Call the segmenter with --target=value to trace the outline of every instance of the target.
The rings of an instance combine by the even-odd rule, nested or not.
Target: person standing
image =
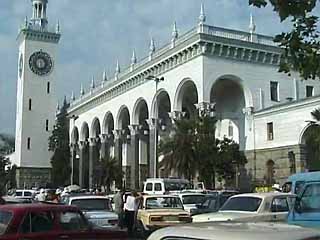
[[[115,206],[114,212],[118,215],[118,226],[122,229],[124,224],[123,223],[124,214],[123,213],[123,209],[124,205],[123,200],[123,195],[124,191],[123,190],[119,190],[115,195],[113,199]]]
[[[35,199],[38,201],[43,202],[41,201],[46,201],[46,196],[45,191],[42,187],[40,190],[40,193],[36,195]]]
[[[132,191],[130,196],[127,197],[126,202],[124,206],[125,210],[125,218],[126,224],[128,231],[129,236],[132,236],[133,230],[135,223],[134,224],[135,213],[137,209],[137,200],[138,194],[134,191]]]

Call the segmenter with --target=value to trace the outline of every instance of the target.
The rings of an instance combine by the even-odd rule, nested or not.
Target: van
[[[320,171],[315,171],[317,172],[313,172],[297,173],[292,175],[288,177],[288,179],[282,187],[282,191],[285,192],[289,192],[298,195],[301,191],[306,183],[311,182],[320,181]]]
[[[296,198],[295,203],[293,208],[290,212],[288,216],[288,223],[308,227],[315,227],[320,228],[320,181],[316,180],[319,179],[316,177],[313,182],[313,179],[309,179],[310,181],[304,183],[301,189],[299,194]]]
[[[185,179],[181,179],[161,178],[148,178],[144,184],[143,192],[146,194],[157,194],[174,193],[179,192],[186,189],[190,189],[191,185],[189,181]]]

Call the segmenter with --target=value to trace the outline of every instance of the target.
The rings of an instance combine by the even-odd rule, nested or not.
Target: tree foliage
[[[8,184],[10,185],[9,188],[15,187],[15,174],[16,166],[11,164],[8,158],[7,158],[3,155],[0,154],[0,196],[4,194],[5,194],[7,185]]]
[[[249,0],[249,4],[260,8],[268,5],[272,5],[274,11],[278,14],[281,22],[290,19],[292,26],[291,31],[282,33],[275,36],[274,41],[278,43],[284,50],[280,64],[279,71],[290,74],[290,70],[298,71],[303,79],[314,78],[320,77],[320,43],[318,27],[318,17],[313,14],[313,11],[317,4],[317,0]]]
[[[68,104],[65,99],[62,107],[60,111],[57,115],[56,122],[53,129],[52,134],[49,138],[49,150],[53,152],[53,155],[51,159],[52,171],[52,181],[55,186],[63,186],[69,183],[70,174],[71,170],[70,163],[70,159],[69,136],[69,129],[68,125],[67,112]]]
[[[0,154],[7,154],[14,151],[15,143],[15,138],[13,136],[6,134],[2,134],[4,133],[0,134]]]
[[[159,147],[159,153],[163,156],[162,165],[168,171],[172,170],[180,176],[183,176],[189,180],[193,180],[198,172],[199,176],[199,180],[205,182],[206,187],[215,187],[215,178],[219,176],[224,179],[232,179],[235,174],[235,165],[242,165],[246,163],[246,159],[243,153],[239,149],[239,145],[232,140],[225,138],[222,140],[215,139],[215,125],[216,121],[214,118],[206,117],[200,117],[202,118],[175,120],[174,133],[161,141]]]

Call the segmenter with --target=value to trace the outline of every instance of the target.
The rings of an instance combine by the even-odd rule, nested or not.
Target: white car
[[[35,190],[27,189],[19,189],[15,190],[11,196],[18,198],[32,198],[30,199],[34,198],[37,192]]]
[[[223,223],[194,223],[183,226],[168,227],[163,229],[158,230],[149,236],[148,240],[190,239],[195,240],[268,240],[272,239],[277,240],[313,240],[320,239],[320,234],[319,230],[280,223],[268,223],[264,222],[254,223],[242,223],[227,222]]]
[[[197,204],[200,204],[204,202],[206,198],[206,195],[201,193],[187,192],[183,192],[185,193],[178,194],[178,195],[183,204],[184,210],[188,211],[190,213],[193,209],[197,209]]]
[[[295,195],[286,193],[279,193],[276,192],[272,193],[252,193],[235,195],[229,198],[221,208],[218,212],[201,214],[193,216],[193,222],[200,222],[223,221],[285,221],[287,217],[289,209],[293,206]]]
[[[109,197],[105,196],[91,195],[72,195],[65,198],[64,202],[68,205],[74,205],[80,208],[88,220],[90,222],[96,226],[105,228],[106,227],[116,227],[118,224],[118,215],[112,211],[111,201]]]

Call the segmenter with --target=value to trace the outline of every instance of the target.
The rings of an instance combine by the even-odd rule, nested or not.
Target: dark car
[[[27,239],[31,240],[34,239],[39,240],[43,239],[47,240],[66,239],[78,240],[83,239],[111,239],[115,240],[128,239],[125,231],[114,229],[94,229],[88,222],[82,213],[77,207],[52,204],[39,203],[37,204],[28,204],[0,205],[0,239],[13,240]]]
[[[225,203],[228,198],[239,193],[236,191],[228,191],[225,190],[221,191],[211,191],[206,197],[202,203],[196,205],[196,209],[191,209],[191,215],[193,215],[205,213],[215,212],[219,210],[221,206]]]

